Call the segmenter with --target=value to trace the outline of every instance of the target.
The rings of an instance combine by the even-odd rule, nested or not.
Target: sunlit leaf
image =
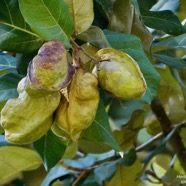
[[[141,43],[138,37],[134,36],[135,35],[121,33],[109,31],[110,30],[105,30],[104,33],[109,43],[113,48],[122,50],[130,55],[138,64],[143,74],[147,84],[147,90],[145,94],[142,99],[143,100],[148,103],[150,103],[155,96],[156,96],[160,78],[159,75],[153,67],[152,65],[145,54],[142,48]]]
[[[1,169],[0,174],[0,185],[9,181],[22,171],[33,170],[38,168],[42,163],[39,157],[36,152],[33,151],[33,150],[20,147],[12,146],[3,146],[5,147],[0,147],[0,165]]]
[[[41,38],[35,33],[33,32],[29,26],[24,20],[20,11],[19,8],[18,0],[1,0],[0,3],[0,49],[7,51],[18,52],[27,52],[32,51],[37,49],[41,46],[43,42]]]
[[[117,151],[121,151],[120,147],[119,147],[114,138],[112,135],[112,132],[109,125],[108,116],[105,110],[105,108],[102,101],[99,104],[96,116],[91,126],[89,127],[84,131],[83,138],[90,141],[97,142],[103,142],[109,145]]]
[[[10,73],[6,74],[2,76],[0,76],[0,102],[6,101],[7,100],[11,98],[14,98],[18,96],[17,90],[17,86],[19,82],[21,79],[21,77],[17,74]]]
[[[16,58],[13,57],[6,53],[0,53],[0,71],[4,70],[13,69],[11,68],[15,69],[16,67]]]
[[[75,0],[64,0],[65,2],[68,6],[70,11],[73,18],[74,24],[74,30],[75,34],[79,34],[83,32],[89,28],[92,23],[94,17],[93,6],[93,0],[83,0],[79,1]]]
[[[168,10],[165,10],[163,11],[158,12],[154,11],[143,11],[142,14],[142,18],[146,26],[150,27],[155,29],[164,31],[166,33],[174,35],[178,35],[182,34],[186,32],[186,30],[182,25],[178,19],[176,15],[172,14],[174,13]]]
[[[66,47],[70,47],[69,40],[70,37],[73,31],[73,21],[67,6],[64,2],[63,0],[50,1],[36,0],[19,0],[20,9],[23,16],[26,21],[34,31],[35,32],[41,37],[46,40],[52,40],[57,39],[61,41],[65,44]]]
[[[51,129],[49,132],[37,141],[34,142],[33,145],[34,148],[40,156],[43,161],[44,165],[47,170],[50,168],[54,167],[57,163],[62,157],[65,151],[67,144],[67,142],[65,141],[63,141],[52,133]]]

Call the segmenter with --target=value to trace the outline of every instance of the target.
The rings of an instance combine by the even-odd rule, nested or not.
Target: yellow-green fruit
[[[75,141],[80,137],[81,132],[89,126],[90,126],[93,121],[95,117],[99,101],[99,97],[98,84],[97,78],[92,74],[81,69],[78,69],[72,81],[68,90],[68,100],[63,96],[59,106],[56,112],[56,122],[59,127],[62,130],[70,136],[68,137]]]
[[[57,40],[52,40],[54,41],[49,41],[43,44],[43,45],[38,52],[38,54],[34,57],[32,61],[29,65],[27,74],[31,83],[32,83],[33,87],[34,87],[39,90],[56,91],[61,89],[67,86],[71,79],[74,74],[74,69],[71,64],[67,59],[67,52],[64,46],[61,42]]]
[[[97,54],[100,59],[102,60],[106,60],[99,63],[97,71],[98,80],[101,87],[109,92],[115,97],[122,99],[131,99],[140,97],[145,93],[146,89],[146,83],[137,63],[127,54],[121,51],[110,48],[106,48],[99,50]]]
[[[17,98],[8,100],[1,112],[1,124],[5,131],[5,136],[7,141],[13,144],[27,144],[37,140],[43,136],[50,128],[53,122],[53,113],[59,105],[60,99],[60,92],[50,92],[47,94],[40,96],[39,95],[34,97],[29,96],[23,87],[24,83],[24,78],[18,85],[19,98]]]

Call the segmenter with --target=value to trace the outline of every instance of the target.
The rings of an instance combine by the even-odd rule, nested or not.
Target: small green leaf
[[[9,0],[1,0],[0,3],[0,49],[2,50],[14,52],[29,52],[37,49],[41,46],[43,42],[41,38],[36,34],[32,31],[28,24],[25,21],[19,9],[19,7],[18,0],[13,0],[15,1]]]
[[[173,68],[178,69],[184,69],[186,66],[186,62],[183,60],[173,57],[167,56],[168,55],[157,54],[153,54],[153,58],[157,59],[158,61],[163,63]]]
[[[97,112],[95,119],[90,127],[89,127],[84,131],[83,138],[90,141],[97,142],[103,142],[107,144],[117,151],[121,151],[120,147],[119,147],[114,138],[112,134],[112,132],[109,125],[109,122],[107,113],[106,113],[104,105],[102,101],[100,101]]]
[[[4,70],[13,69],[11,68],[15,69],[16,67],[16,58],[13,57],[6,53],[2,53],[4,52],[0,53],[0,71]]]
[[[83,0],[79,1],[75,0],[64,0],[65,2],[68,6],[70,10],[71,14],[73,18],[74,24],[74,30],[75,34],[79,34],[83,32],[88,29],[91,25],[94,18],[93,5],[93,0]]]
[[[126,166],[130,166],[136,161],[137,157],[135,149],[134,148],[124,153],[124,155],[122,163]]]
[[[24,147],[10,146],[3,146],[5,147],[0,147],[0,165],[1,169],[0,174],[0,185],[3,185],[16,177],[20,172],[25,171],[37,169],[42,163],[39,157],[36,152],[31,149],[23,148]]]
[[[168,38],[170,39],[165,39],[162,41],[153,43],[152,48],[152,52],[154,53],[160,51],[172,49],[177,49],[186,50],[186,34],[182,34],[182,35],[174,37]]]
[[[73,21],[67,6],[64,2],[63,0],[50,1],[36,0],[19,0],[20,9],[23,16],[26,21],[35,32],[41,37],[46,40],[52,40],[56,39],[62,41],[66,47],[70,47],[69,39],[73,31]]]
[[[33,145],[34,148],[40,156],[44,164],[46,170],[47,170],[55,166],[57,163],[62,157],[66,149],[67,143],[67,141],[63,141],[59,138],[53,134],[51,130],[49,130],[48,133],[41,138],[37,141],[34,142]]]
[[[17,86],[19,82],[21,79],[21,77],[17,74],[10,73],[6,74],[2,76],[0,76],[0,102],[6,101],[7,100],[11,98],[14,98],[18,96],[17,90]]]
[[[182,34],[186,32],[186,30],[182,25],[175,14],[171,11],[169,10],[165,10],[163,11],[158,11],[160,12],[152,11],[143,11],[142,14],[142,18],[146,26],[148,26],[148,27],[164,31],[166,33],[174,35],[178,35]]]
[[[105,48],[110,46],[106,39],[104,34],[102,30],[98,27],[94,26],[91,26],[89,29],[82,33],[83,34],[78,35],[78,39],[82,40],[83,41],[88,42],[100,48]]]
[[[113,48],[122,50],[130,55],[138,64],[143,74],[147,84],[147,90],[145,94],[142,99],[144,101],[148,103],[150,103],[156,95],[159,84],[160,78],[159,74],[158,74],[148,59],[143,50],[139,38],[133,35],[109,31],[110,30],[104,30],[104,35],[105,33],[106,38],[109,43]]]

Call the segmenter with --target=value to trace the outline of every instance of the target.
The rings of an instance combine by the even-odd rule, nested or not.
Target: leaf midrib
[[[63,34],[66,38],[68,41],[68,37],[62,29],[57,21],[52,15],[50,11],[46,5],[45,5],[43,0],[42,1],[43,5],[51,17],[59,28],[60,28],[61,32],[62,34],[63,32]],[[60,12],[59,19],[61,15],[61,10],[60,8]]]
[[[5,25],[17,30],[19,30],[26,33],[30,35],[32,35],[38,38],[41,38],[36,34],[34,33],[22,28],[12,24],[2,21],[0,21],[0,23],[3,23]]]

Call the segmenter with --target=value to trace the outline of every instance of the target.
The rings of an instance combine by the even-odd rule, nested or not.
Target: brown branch
[[[163,133],[161,133],[163,132],[159,133],[146,142],[137,147],[136,147],[135,151],[138,152],[139,152],[150,146],[152,144],[157,141],[163,137]]]
[[[164,136],[167,136],[172,130],[172,124],[165,111],[163,106],[158,98],[156,98],[152,101],[151,106],[151,108],[160,123]],[[186,150],[182,141],[179,135],[178,130],[172,135],[172,136],[169,141],[175,152],[180,162],[180,163],[186,173]]]
[[[96,63],[98,63],[104,61],[110,61],[110,59],[106,59],[100,60],[95,58],[91,55],[85,50],[80,46],[72,39],[70,41],[71,45],[72,43],[73,48],[80,50],[88,57],[94,61]]]

